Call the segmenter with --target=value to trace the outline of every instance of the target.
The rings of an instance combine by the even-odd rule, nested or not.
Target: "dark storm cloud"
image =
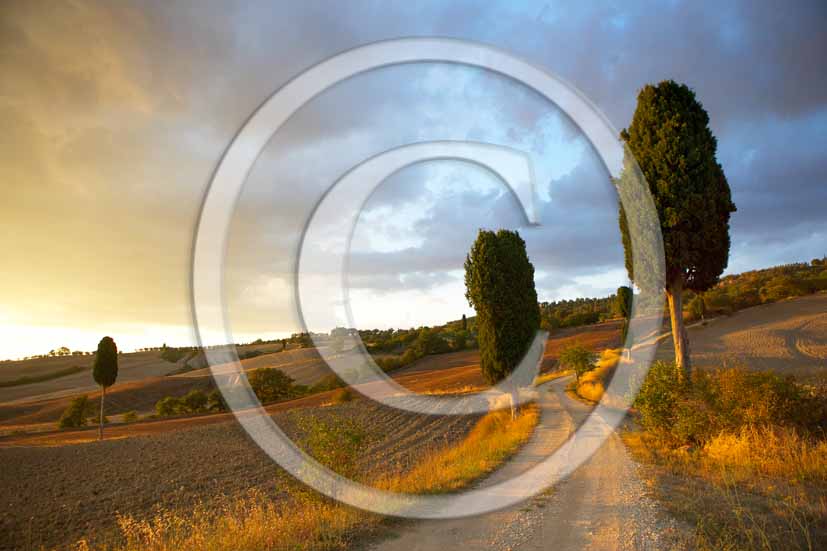
[[[47,5],[20,1],[4,3],[0,19],[0,112],[4,125],[1,169],[4,182],[0,215],[27,230],[0,237],[9,265],[21,268],[4,271],[2,302],[18,312],[56,312],[50,322],[94,324],[117,315],[107,305],[120,300],[131,321],[188,324],[186,283],[192,233],[203,190],[224,148],[247,117],[272,92],[305,69],[337,52],[373,41],[404,36],[448,36],[484,42],[511,51],[564,77],[590,97],[618,129],[628,125],[640,86],[671,77],[692,86],[707,109],[738,209],[733,219],[732,265],[742,269],[823,254],[818,237],[826,235],[827,71],[823,70],[827,39],[827,4],[819,0],[782,6],[772,2],[697,3],[601,2],[434,2],[413,3],[241,2],[96,2]],[[529,92],[478,72],[398,68],[339,85],[293,118],[260,157],[239,204],[228,249],[228,296],[243,300],[262,289],[288,293],[300,234],[308,214],[329,184],[355,163],[392,146],[423,139],[486,139],[531,150],[548,161],[554,176],[543,207],[544,227],[523,231],[536,265],[549,273],[537,279],[540,287],[571,289],[577,279],[622,268],[613,193],[591,152],[561,172],[552,168],[574,154],[578,133],[571,125],[559,125],[565,139],[538,139],[550,114]],[[451,278],[443,272],[458,269],[478,226],[519,226],[511,196],[485,188],[436,197],[420,184],[449,174],[433,167],[419,167],[399,176],[396,187],[374,199],[373,207],[422,205],[423,212],[406,227],[386,227],[389,238],[415,232],[419,243],[391,252],[356,250],[351,264],[360,287],[436,289]],[[251,329],[258,319],[282,320],[276,330],[295,328],[288,300],[266,310],[244,309]],[[48,277],[47,257],[70,273],[59,290]],[[90,286],[107,269],[119,275]]]

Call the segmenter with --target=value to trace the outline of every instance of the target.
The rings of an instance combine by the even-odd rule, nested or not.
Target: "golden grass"
[[[796,430],[781,427],[763,428],[744,427],[739,434],[721,434],[704,446],[704,457],[708,463],[749,473],[773,477],[782,477],[791,481],[818,481],[827,484],[827,441],[803,438]]]
[[[295,550],[328,550],[349,548],[355,537],[369,535],[381,525],[382,517],[336,503],[299,489],[292,500],[279,502],[258,494],[231,501],[216,509],[199,506],[187,514],[163,510],[148,520],[139,520],[126,516],[118,516],[120,536],[118,543],[95,545],[96,549],[111,551],[178,551]],[[538,421],[540,410],[533,404],[523,408],[519,416],[512,420],[509,410],[493,411],[482,418],[467,437],[456,446],[439,449],[427,454],[411,471],[380,479],[375,486],[392,491],[411,493],[432,493],[456,490],[492,471],[529,439]],[[77,551],[86,551],[92,547],[83,539],[76,546]]]
[[[628,432],[623,434],[624,440],[637,459],[652,465],[655,493],[670,512],[694,527],[693,539],[690,543],[693,548],[714,550],[767,549],[794,549],[809,550],[817,548],[817,542],[827,540],[827,442],[805,438],[790,428],[745,428],[736,434],[724,433],[713,439],[703,449],[670,449],[646,432]]]
[[[539,375],[535,378],[533,382],[534,386],[538,386],[550,381],[560,378],[572,375],[574,371],[570,370],[563,370],[559,371],[556,371]]]
[[[616,367],[620,361],[622,350],[618,349],[606,349],[601,354],[596,368],[582,375],[576,386],[576,393],[581,397],[592,402],[599,402],[602,398],[609,381]]]
[[[486,390],[487,387],[478,385],[463,385],[465,386],[446,389],[432,389],[419,392],[419,394],[433,396],[441,396],[460,395],[476,393]]]
[[[377,486],[394,492],[415,493],[435,493],[456,490],[492,471],[508,457],[514,453],[531,435],[538,421],[539,411],[536,405],[531,404],[523,408],[520,415],[512,420],[510,411],[502,410],[491,412],[481,419],[467,437],[456,446],[443,449],[424,458],[409,472],[382,480]]]

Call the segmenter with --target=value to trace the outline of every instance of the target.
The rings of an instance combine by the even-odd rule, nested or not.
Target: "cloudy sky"
[[[641,85],[670,78],[689,84],[707,109],[738,210],[733,219],[729,273],[827,254],[827,72],[823,71],[827,40],[827,6],[822,2],[797,2],[780,11],[771,3],[528,2],[58,2],[5,1],[0,8],[0,206],[3,265],[0,275],[0,358],[42,353],[61,345],[89,350],[103,334],[112,334],[123,348],[194,342],[189,295],[191,247],[199,209],[210,178],[224,150],[251,113],[277,89],[309,67],[343,50],[378,40],[408,36],[445,36],[477,41],[505,49],[568,80],[596,104],[618,130],[629,123]],[[492,175],[459,161],[435,161],[408,167],[382,183],[365,206],[353,236],[349,273],[353,314],[360,327],[401,327],[442,322],[471,312],[463,298],[462,262],[478,228],[520,228],[537,271],[536,284],[542,300],[605,295],[625,281],[616,215],[616,198],[603,168],[583,134],[553,105],[526,88],[499,75],[457,65],[424,63],[380,69],[345,81],[305,105],[272,138],[252,170],[237,203],[228,238],[225,283],[228,313],[238,341],[300,330],[294,297],[294,269],[302,230],[323,193],[350,167],[389,148],[423,140],[476,140],[513,147],[529,153],[537,175],[541,227],[525,228],[512,197]]]

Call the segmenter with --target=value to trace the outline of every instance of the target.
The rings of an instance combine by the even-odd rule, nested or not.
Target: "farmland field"
[[[771,370],[781,374],[788,374],[805,381],[821,377],[827,372],[827,294],[818,294],[757,306],[736,312],[732,315],[711,320],[705,325],[697,325],[689,330],[690,350],[694,364],[700,368],[731,367],[740,366],[750,369]],[[659,346],[657,358],[667,360],[673,359],[673,347],[671,339],[665,339]]]

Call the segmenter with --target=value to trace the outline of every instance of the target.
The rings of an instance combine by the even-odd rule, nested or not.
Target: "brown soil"
[[[0,549],[34,549],[74,543],[80,537],[104,538],[116,529],[116,512],[141,517],[149,516],[155,507],[188,511],[199,501],[207,504],[255,490],[279,497],[291,483],[290,477],[274,464],[228,415],[215,415],[197,419],[210,419],[210,423],[186,423],[186,430],[165,430],[154,433],[142,431],[127,439],[111,439],[79,445],[42,447],[8,447],[0,449],[0,485],[4,489],[0,517]],[[295,440],[297,417],[307,416],[351,419],[370,433],[370,440],[360,459],[360,464],[373,473],[404,468],[429,449],[455,441],[466,434],[476,418],[422,416],[382,407],[362,400],[328,408],[298,409],[274,414],[275,421]],[[182,419],[142,425],[179,424]]]
[[[827,294],[818,294],[754,307],[739,311],[728,317],[721,317],[710,321],[705,325],[697,325],[689,330],[690,351],[694,366],[701,368],[717,368],[727,366],[742,366],[750,369],[771,370],[806,380],[824,375],[827,368]],[[659,344],[657,359],[673,360],[673,348],[670,337]]]

